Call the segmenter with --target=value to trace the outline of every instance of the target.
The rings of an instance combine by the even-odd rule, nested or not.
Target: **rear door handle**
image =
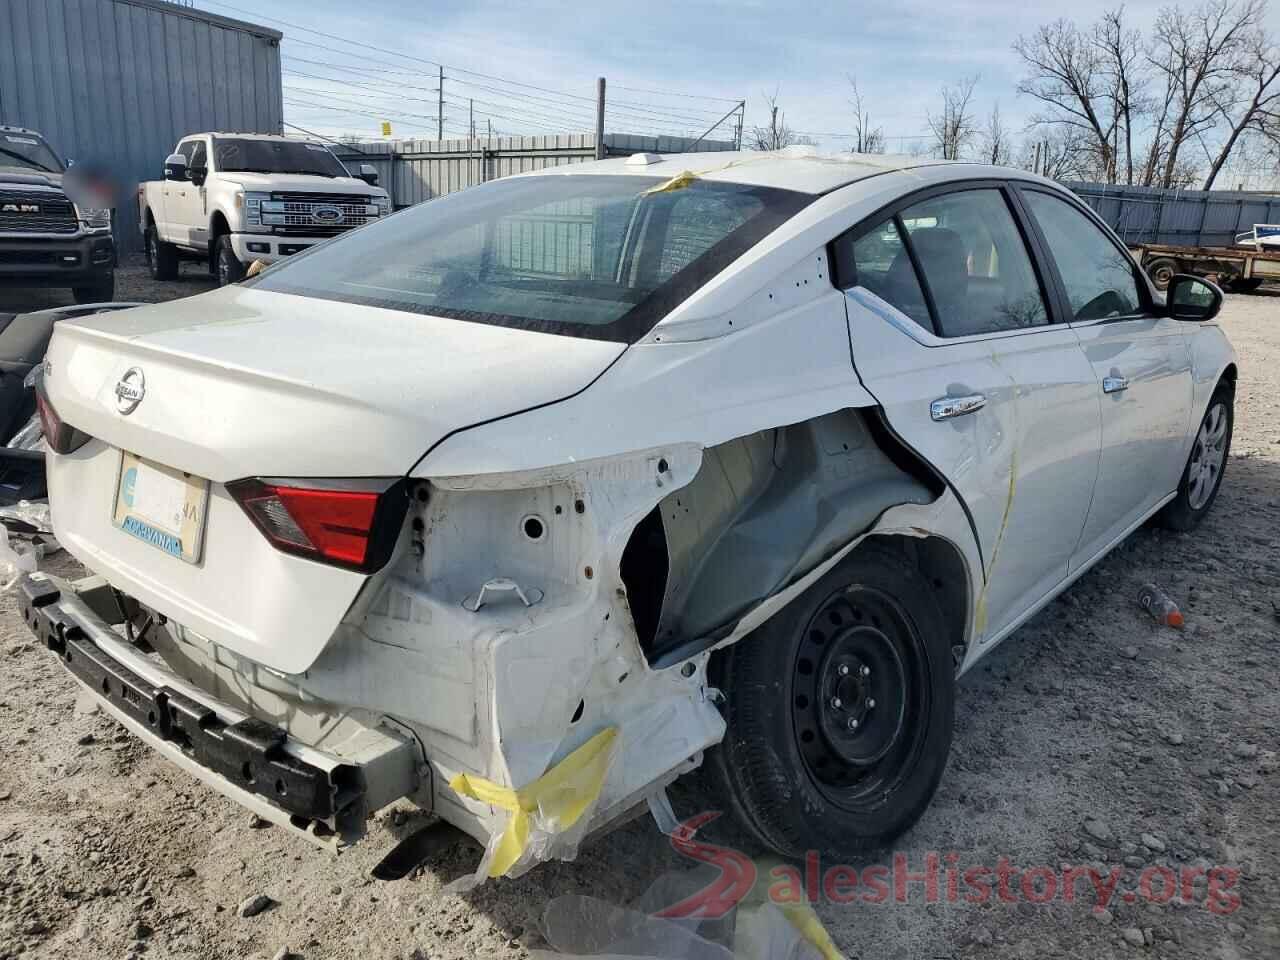
[[[1122,392],[1128,389],[1129,385],[1129,381],[1127,378],[1118,376],[1108,376],[1103,379],[1102,386],[1104,393],[1109,394]]]
[[[984,407],[986,403],[986,396],[979,394],[959,397],[945,397],[932,401],[930,408],[931,418],[935,421],[940,421],[972,413]]]

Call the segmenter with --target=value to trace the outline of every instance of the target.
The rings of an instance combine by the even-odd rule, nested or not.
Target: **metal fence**
[[[1255,223],[1280,223],[1280,195],[1224,191],[1194,191],[1076,182],[1067,182],[1067,186],[1087,203],[1113,228],[1123,241],[1132,246],[1146,243],[1193,247],[1233,245],[1237,235],[1251,230]]]
[[[368,162],[378,170],[380,185],[387,189],[397,209],[508,175],[595,159],[595,134],[560,134],[556,135],[445,140],[410,140],[334,145],[333,150],[350,168]],[[737,149],[732,141],[696,140],[676,137],[648,137],[619,134],[605,134],[605,156],[624,156],[639,152],[669,153],[690,152],[715,152]]]

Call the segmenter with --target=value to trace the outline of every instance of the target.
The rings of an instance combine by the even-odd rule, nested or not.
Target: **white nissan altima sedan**
[[[39,391],[56,536],[94,575],[73,583],[36,573],[21,584],[28,623],[113,716],[171,760],[268,819],[331,845],[355,841],[372,811],[405,796],[488,845],[481,876],[515,873],[544,858],[572,855],[577,839],[647,802],[663,822],[665,785],[707,760],[739,819],[773,850],[857,853],[887,843],[921,816],[942,775],[952,736],[955,679],[1148,518],[1187,531],[1211,509],[1228,458],[1237,364],[1217,322],[1221,292],[1200,278],[1176,277],[1162,302],[1119,240],[1066,189],[1021,171],[910,158],[776,154],[641,155],[502,179],[418,206],[294,257],[242,285],[175,302],[59,323]]]

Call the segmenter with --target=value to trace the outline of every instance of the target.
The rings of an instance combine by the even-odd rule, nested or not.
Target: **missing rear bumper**
[[[114,717],[158,751],[223,794],[276,823],[301,831],[310,839],[329,846],[354,842],[363,834],[365,818],[373,809],[413,790],[416,784],[416,745],[389,732],[377,730],[377,745],[363,752],[359,762],[346,762],[291,739],[285,730],[194,692],[158,663],[132,649],[70,589],[37,577],[26,576],[19,584],[19,605],[27,626]]]

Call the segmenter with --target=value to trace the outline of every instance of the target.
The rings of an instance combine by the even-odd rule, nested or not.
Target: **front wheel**
[[[1160,521],[1165,527],[1178,531],[1188,531],[1198,525],[1208,513],[1219,492],[1223,474],[1228,460],[1233,428],[1233,390],[1225,382],[1215,389],[1198,430],[1175,497],[1161,512]]]
[[[712,769],[739,820],[763,843],[783,856],[800,857],[811,849],[851,857],[886,846],[916,822],[930,802],[944,770],[952,738],[954,699],[954,666],[946,626],[928,580],[902,554],[877,545],[863,545],[749,637],[719,653],[713,663],[717,684],[725,695],[726,735],[712,756]]]
[[[216,249],[216,264],[217,278],[219,286],[224,286],[238,282],[245,278],[245,267],[236,256],[229,236],[224,235],[218,238]]]
[[[77,304],[105,303],[114,300],[115,286],[114,274],[110,274],[91,285],[72,287],[72,294]]]
[[[165,242],[158,237],[155,226],[147,227],[144,239],[145,253],[151,276],[156,281],[169,281],[177,278],[179,269],[177,248],[173,244]]]

